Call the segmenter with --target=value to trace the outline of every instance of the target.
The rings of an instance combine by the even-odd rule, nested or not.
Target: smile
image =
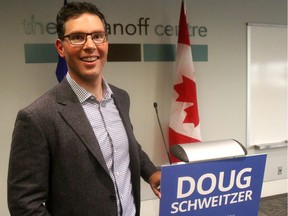
[[[94,56],[92,57],[87,57],[81,58],[81,60],[87,62],[91,62],[95,61],[99,59],[99,57]]]

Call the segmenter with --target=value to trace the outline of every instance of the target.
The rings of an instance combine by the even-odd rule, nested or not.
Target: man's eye
[[[82,40],[86,37],[81,34],[72,34],[74,35],[70,35],[70,39],[73,40]]]
[[[93,39],[103,39],[104,38],[104,34],[98,33],[100,34],[95,34],[93,35]]]

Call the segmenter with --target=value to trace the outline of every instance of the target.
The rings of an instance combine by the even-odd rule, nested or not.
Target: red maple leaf
[[[198,105],[197,100],[196,83],[192,80],[184,76],[182,76],[182,83],[174,85],[174,89],[178,94],[179,95],[176,101],[186,103],[184,102],[192,103],[192,105],[184,110],[187,114],[183,122],[184,123],[193,123],[195,127],[197,127],[199,123]]]

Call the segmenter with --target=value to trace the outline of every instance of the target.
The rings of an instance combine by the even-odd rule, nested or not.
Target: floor
[[[260,208],[259,206],[258,216],[287,216],[287,194],[281,194],[276,196],[266,197],[262,198],[260,202]]]

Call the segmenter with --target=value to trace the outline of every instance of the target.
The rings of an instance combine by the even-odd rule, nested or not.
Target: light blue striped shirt
[[[129,166],[130,162],[128,138],[117,108],[111,95],[113,94],[108,84],[103,77],[103,100],[100,102],[90,93],[80,86],[70,77],[68,72],[66,76],[71,87],[77,96],[81,104],[92,127],[99,144],[112,180],[113,180],[117,198],[118,216],[135,216],[136,210],[132,193],[131,174]]]

